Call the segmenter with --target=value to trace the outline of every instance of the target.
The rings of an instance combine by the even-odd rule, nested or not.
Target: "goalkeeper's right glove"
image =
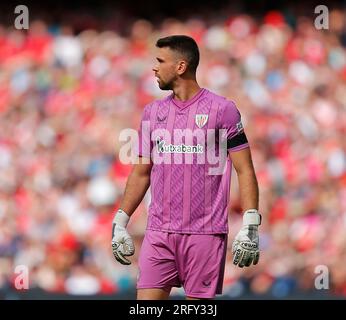
[[[260,255],[259,246],[259,240],[258,227],[261,223],[261,216],[256,209],[249,209],[244,213],[243,218],[243,225],[241,229],[236,236],[232,246],[232,252],[234,256],[233,263],[241,268],[245,266],[247,267],[251,265],[252,262],[254,266],[258,263]]]
[[[123,210],[119,209],[116,213],[113,220],[112,235],[112,248],[113,254],[116,260],[122,264],[126,265],[130,265],[132,263],[124,256],[131,256],[134,254],[135,250],[134,244],[131,238],[126,229],[126,227],[130,218]]]

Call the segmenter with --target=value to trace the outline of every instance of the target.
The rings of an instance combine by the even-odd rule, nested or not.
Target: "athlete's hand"
[[[259,240],[258,227],[261,223],[261,216],[256,209],[250,209],[245,212],[243,216],[243,225],[241,229],[236,236],[232,246],[233,259],[233,263],[241,268],[245,266],[255,265],[258,263],[260,254],[259,249]]]
[[[119,209],[116,213],[113,220],[112,235],[112,248],[113,254],[116,260],[122,264],[127,265],[131,264],[130,260],[127,259],[126,256],[131,256],[134,254],[135,250],[134,244],[131,238],[126,229],[126,227],[130,218],[123,210]]]

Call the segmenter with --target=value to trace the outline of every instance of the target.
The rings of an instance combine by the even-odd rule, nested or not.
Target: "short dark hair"
[[[188,63],[187,70],[195,74],[199,61],[199,56],[200,58],[198,46],[194,39],[188,36],[184,35],[174,35],[172,36],[164,37],[157,40],[156,45],[158,48],[168,47],[173,50],[178,52],[183,55],[186,59]]]

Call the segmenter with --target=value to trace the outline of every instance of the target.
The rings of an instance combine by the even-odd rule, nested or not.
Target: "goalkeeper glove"
[[[261,223],[261,216],[256,209],[250,209],[245,212],[243,216],[243,225],[240,231],[236,236],[232,246],[233,259],[233,263],[241,268],[245,266],[250,266],[252,262],[255,266],[258,263],[260,254],[259,251],[259,242],[258,227]]]
[[[122,264],[126,265],[130,265],[132,263],[125,256],[131,256],[134,254],[135,250],[134,244],[131,238],[126,229],[126,227],[130,218],[123,210],[119,209],[116,213],[113,220],[112,235],[112,248],[113,254],[116,260]]]

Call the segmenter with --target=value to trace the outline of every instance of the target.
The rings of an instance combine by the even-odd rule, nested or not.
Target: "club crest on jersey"
[[[195,122],[198,127],[201,128],[207,123],[208,119],[208,115],[204,114],[197,114],[195,118]]]

